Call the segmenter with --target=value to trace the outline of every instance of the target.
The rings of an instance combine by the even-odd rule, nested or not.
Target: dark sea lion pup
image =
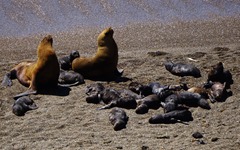
[[[66,87],[73,86],[85,83],[84,79],[82,75],[76,72],[69,70],[71,71],[68,71],[60,70],[60,73],[58,81],[59,85],[64,87],[64,86]]]
[[[223,64],[222,62],[218,62],[216,65],[212,66],[212,67],[209,73],[208,72],[208,77],[207,81],[210,82],[219,82],[223,84],[224,84],[225,82],[226,86],[225,85],[226,89],[229,89],[231,84],[233,84],[234,80],[233,82],[232,75],[229,70],[224,70]]]
[[[191,64],[177,63],[173,63],[172,61],[168,61],[164,63],[164,65],[167,71],[168,70],[171,74],[182,77],[187,76],[192,76],[196,78],[202,77],[201,76],[201,74],[199,69],[193,65]]]
[[[117,68],[118,62],[118,48],[113,36],[114,30],[113,32],[112,28],[107,28],[100,33],[97,39],[98,48],[96,54],[92,57],[87,58],[82,56],[73,60],[72,65],[72,69],[76,72],[82,74],[85,79],[98,80],[113,80],[122,75],[122,72],[119,72]]]
[[[105,86],[104,88],[103,84],[99,83],[95,83],[91,84],[86,87],[86,91],[85,92],[87,96],[86,98],[86,102],[88,103],[92,103],[97,104],[101,102],[102,93],[101,95],[101,93],[105,90]]]
[[[60,69],[65,70],[71,70],[72,68],[72,61],[76,58],[80,57],[80,55],[78,51],[74,50],[68,55],[70,56],[65,56],[59,59],[59,61]]]
[[[167,113],[155,115],[150,118],[149,121],[150,124],[167,123],[175,123],[179,121],[191,121],[193,120],[192,113],[188,110],[185,109],[181,110],[175,110]]]
[[[27,87],[29,87],[27,91],[18,95],[13,98],[17,99],[19,97],[37,93],[39,89],[45,89],[46,87],[50,87],[57,86],[58,84],[58,78],[60,73],[60,69],[57,57],[54,50],[52,46],[53,40],[51,35],[45,36],[38,46],[37,50],[37,54],[38,58],[36,62],[23,62],[14,67],[10,72],[6,74],[2,83],[3,86],[11,86],[12,84],[12,79],[18,79],[19,82],[23,85]]]
[[[161,106],[160,102],[160,98],[155,94],[154,94],[147,96],[141,99],[137,100],[138,106],[135,111],[138,114],[144,114],[148,112],[150,108],[151,109],[157,109]]]
[[[25,96],[18,98],[14,103],[12,107],[12,111],[15,115],[20,116],[24,116],[26,112],[30,110],[34,110],[38,108],[37,106],[32,99],[31,100],[28,96]]]
[[[112,125],[114,126],[114,130],[117,131],[121,130],[127,127],[126,126],[126,125],[128,121],[128,117],[129,118],[126,113],[123,109],[119,108],[115,107],[117,108],[113,108],[110,112],[109,115],[109,119]]]

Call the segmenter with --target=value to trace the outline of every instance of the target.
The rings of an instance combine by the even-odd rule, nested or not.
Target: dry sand
[[[194,120],[187,125],[179,123],[173,124],[157,124],[153,125],[148,123],[148,119],[155,114],[163,113],[162,107],[156,110],[150,110],[147,114],[141,115],[136,114],[134,110],[126,110],[129,120],[127,128],[116,132],[113,128],[108,119],[108,114],[110,110],[97,111],[96,108],[100,107],[100,104],[88,104],[85,100],[86,96],[84,92],[86,85],[95,82],[88,80],[84,84],[67,89],[61,93],[57,90],[53,90],[53,94],[47,95],[40,94],[31,96],[38,106],[37,110],[27,112],[25,116],[21,117],[16,116],[11,112],[11,108],[14,101],[13,96],[26,90],[17,80],[14,80],[14,85],[9,88],[0,87],[0,149],[25,149],[29,150],[56,149],[148,149],[154,150],[159,149],[228,149],[236,150],[240,148],[240,111],[239,90],[240,36],[240,20],[236,18],[223,18],[210,21],[181,22],[164,25],[159,23],[145,24],[130,24],[126,26],[114,28],[114,37],[119,47],[119,68],[124,69],[124,76],[130,78],[135,81],[145,84],[156,80],[162,84],[179,84],[180,78],[172,75],[164,69],[163,63],[166,58],[172,59],[173,61],[191,63],[200,68],[203,77],[197,79],[189,77],[183,79],[191,86],[199,85],[207,80],[207,72],[210,67],[220,61],[224,62],[224,67],[229,70],[233,75],[234,83],[231,87],[233,95],[224,102],[220,102],[211,104],[211,110],[206,110],[199,108],[191,108]],[[1,78],[16,64],[24,60],[35,60],[37,45],[44,35],[39,35],[30,37],[18,37],[0,38],[1,49],[0,54],[0,74]],[[59,58],[74,49],[79,50],[82,56],[90,56],[94,54],[96,50],[96,37],[103,30],[98,28],[92,29],[76,29],[66,32],[56,33],[52,33],[54,40],[54,47]],[[104,85],[119,89],[127,88],[130,81],[118,83],[112,82],[103,82]],[[202,132],[204,144],[199,144],[191,135],[197,131]],[[157,52],[155,51],[166,52],[166,54],[155,56],[148,55],[148,52]],[[197,62],[190,61],[186,58],[189,57],[197,60]],[[226,47],[230,49],[213,49],[216,47]],[[218,138],[218,141],[212,141],[213,138]]]

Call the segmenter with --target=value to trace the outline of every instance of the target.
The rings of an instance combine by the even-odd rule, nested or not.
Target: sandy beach
[[[70,149],[93,150],[97,149],[108,150],[118,149],[145,150],[154,150],[158,149],[169,150],[173,149],[184,150],[197,150],[202,149],[221,150],[238,150],[240,146],[240,90],[239,81],[240,69],[239,65],[240,61],[240,19],[237,17],[220,17],[209,20],[187,21],[179,21],[165,24],[158,22],[130,23],[126,25],[116,26],[112,26],[114,33],[114,37],[119,49],[119,56],[118,69],[124,69],[123,76],[140,83],[145,84],[156,81],[164,85],[177,84],[183,80],[190,86],[196,86],[201,84],[207,80],[207,74],[212,65],[223,62],[224,68],[232,73],[234,82],[231,86],[232,96],[228,98],[224,102],[210,103],[211,109],[207,110],[200,108],[190,108],[194,119],[186,124],[181,123],[169,124],[149,124],[148,120],[152,115],[163,113],[163,107],[156,110],[151,110],[146,114],[142,115],[136,114],[134,109],[124,109],[129,117],[127,128],[120,131],[114,131],[112,126],[108,119],[110,109],[102,110],[95,110],[103,105],[100,104],[90,104],[86,102],[85,87],[96,81],[86,80],[84,84],[65,89],[64,93],[59,93],[59,89],[53,89],[52,94],[40,94],[31,96],[39,108],[28,112],[22,117],[15,116],[12,112],[13,96],[25,91],[27,88],[23,86],[16,80],[13,81],[13,86],[8,88],[0,87],[0,149],[8,150],[13,149],[29,150],[56,149]],[[15,65],[26,60],[36,60],[37,57],[36,52],[38,44],[42,38],[47,34],[40,33],[26,36],[8,36],[0,38],[0,75],[1,79]],[[98,35],[105,27],[78,27],[65,31],[49,32],[53,37],[53,46],[58,57],[68,55],[71,50],[78,50],[81,56],[91,56],[95,54],[97,47],[96,40]],[[170,74],[165,68],[163,63],[166,59],[170,59],[176,62],[181,62],[193,64],[201,70],[202,78],[187,77],[181,78]],[[117,83],[115,82],[101,82],[105,86],[120,89],[126,89],[131,81]],[[203,134],[202,140],[205,144],[200,144],[198,140],[192,137],[192,134],[197,131]],[[160,51],[159,55],[150,55]],[[197,61],[192,61],[187,58],[191,58]]]

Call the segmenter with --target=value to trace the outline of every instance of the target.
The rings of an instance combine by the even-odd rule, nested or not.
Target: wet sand
[[[239,84],[240,33],[240,20],[237,18],[223,18],[210,21],[200,21],[180,22],[167,24],[153,23],[139,23],[118,27],[111,26],[114,30],[114,37],[119,48],[119,62],[118,67],[125,70],[123,76],[144,84],[154,81],[160,82],[162,84],[179,84],[180,78],[172,75],[164,69],[163,62],[168,58],[177,62],[181,62],[192,63],[201,69],[202,77],[197,79],[189,77],[183,78],[191,86],[199,85],[207,80],[207,73],[211,66],[220,61],[224,63],[224,67],[229,70],[233,75],[234,83],[231,87],[233,95],[224,102],[220,102],[211,104],[211,110],[206,110],[199,108],[189,108],[193,115],[194,120],[185,125],[180,123],[172,124],[159,124],[153,125],[148,123],[148,119],[155,114],[163,113],[163,109],[154,110],[150,110],[147,114],[141,115],[136,114],[134,110],[126,110],[129,120],[126,129],[115,132],[108,119],[109,110],[96,111],[102,105],[98,104],[88,104],[85,100],[86,96],[84,93],[85,87],[94,81],[86,80],[85,84],[80,85],[73,87],[60,94],[58,90],[53,90],[53,94],[49,95],[40,94],[31,96],[38,106],[37,110],[27,112],[24,117],[17,117],[11,112],[11,108],[14,101],[12,96],[27,90],[15,79],[14,84],[11,88],[0,88],[0,120],[1,124],[0,129],[0,149],[96,149],[192,149],[228,149],[237,150],[240,146],[240,130],[239,121],[240,119]],[[1,49],[0,54],[0,77],[3,78],[4,74],[8,71],[16,64],[24,60],[36,60],[36,49],[39,42],[45,35],[41,34],[30,37],[10,37],[6,38],[2,37],[0,40]],[[54,42],[53,45],[56,51],[58,57],[66,55],[72,50],[78,50],[82,56],[90,56],[94,54],[96,50],[96,38],[103,28],[77,28],[64,32],[52,33]],[[127,88],[130,81],[118,83],[112,82],[102,82],[106,86],[110,86],[119,89]],[[202,133],[205,144],[201,144],[191,136],[196,130]],[[165,52],[166,54],[155,56],[149,55],[148,52],[157,52],[155,51]],[[214,49],[216,47],[225,47],[230,48],[224,50]],[[197,62],[190,61],[186,58],[189,57],[197,60]],[[212,141],[213,138],[218,138],[218,141]]]

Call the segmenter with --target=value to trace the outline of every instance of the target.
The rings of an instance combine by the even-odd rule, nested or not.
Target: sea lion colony
[[[208,79],[201,87],[188,87],[186,83],[181,83],[178,85],[162,85],[158,82],[152,82],[146,85],[132,81],[126,89],[117,90],[111,87],[107,88],[102,84],[97,82],[86,86],[86,102],[96,104],[100,103],[105,104],[97,110],[112,109],[109,114],[109,120],[117,131],[125,128],[129,117],[123,109],[134,109],[137,114],[143,114],[148,113],[149,109],[153,109],[158,110],[161,106],[164,110],[164,113],[155,115],[149,118],[149,123],[155,124],[158,123],[171,123],[193,121],[192,113],[188,109],[191,107],[200,107],[204,109],[211,109],[208,100],[213,103],[219,101],[224,101],[231,95],[230,86],[233,82],[232,75],[228,70],[224,70],[223,63],[221,62],[213,66],[208,74]],[[37,49],[37,56],[38,58],[36,62],[22,62],[5,75],[2,82],[2,86],[12,86],[12,79],[18,79],[22,85],[29,87],[27,91],[14,97],[15,101],[12,108],[13,113],[18,116],[24,116],[27,111],[36,109],[38,108],[29,95],[33,94],[37,94],[40,89],[50,87],[54,88],[57,86],[71,86],[85,83],[84,79],[112,81],[121,79],[122,72],[119,72],[117,68],[118,60],[118,50],[117,45],[113,38],[113,30],[109,27],[100,33],[97,40],[98,48],[96,53],[93,57],[87,58],[81,56],[78,51],[72,51],[68,56],[58,59],[52,46],[53,40],[50,35],[46,36],[40,43]],[[200,78],[201,74],[200,70],[192,64],[176,63],[169,60],[163,63],[167,71],[174,75],[182,77],[187,76],[191,76],[195,78]]]

